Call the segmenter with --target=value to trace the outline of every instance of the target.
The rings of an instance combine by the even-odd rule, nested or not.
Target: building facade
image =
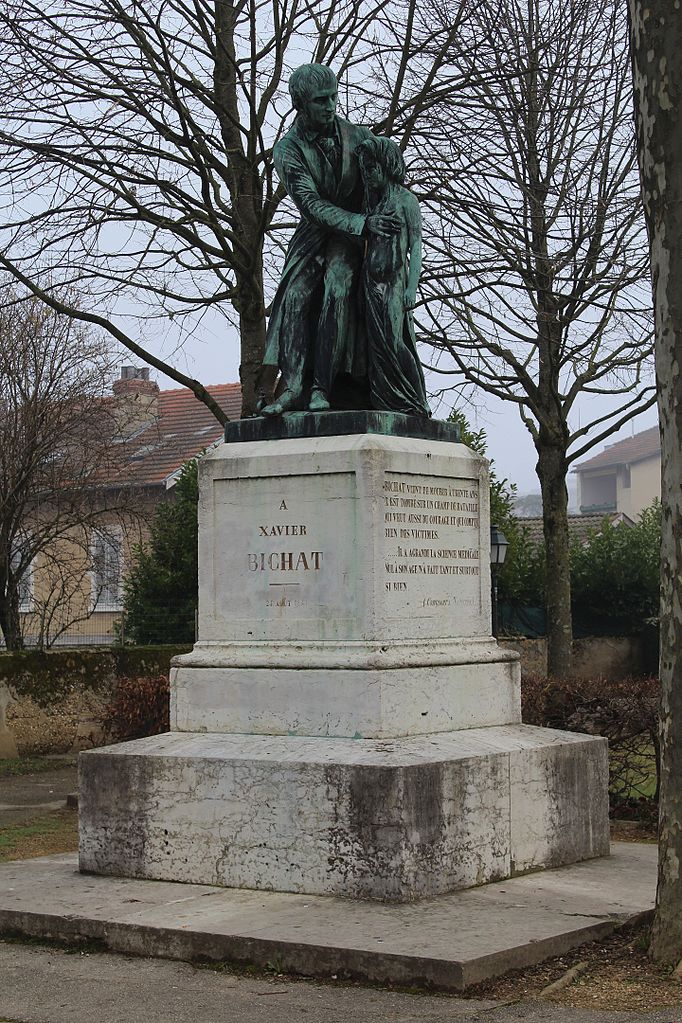
[[[661,496],[661,461],[659,427],[655,426],[626,439],[607,446],[605,450],[588,460],[579,464],[574,470],[579,482],[579,505],[581,514],[590,515],[619,512],[636,521],[639,514]]]
[[[148,534],[149,524],[159,503],[173,500],[173,489],[182,465],[222,440],[224,430],[207,407],[187,388],[161,391],[156,383],[149,380],[149,370],[126,366],[113,386],[106,423],[111,423],[112,435],[106,446],[108,455],[95,486],[96,495],[87,518],[64,530],[55,542],[39,553],[21,579],[20,604],[24,642],[28,646],[109,644],[121,640],[123,587],[125,576],[135,561],[136,549]],[[241,411],[241,389],[239,384],[210,385],[207,389],[229,418],[239,418]],[[40,509],[26,525],[26,530],[39,528]],[[41,513],[50,515],[49,500]]]

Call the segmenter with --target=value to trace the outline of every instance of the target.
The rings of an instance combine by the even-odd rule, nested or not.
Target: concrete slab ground
[[[477,982],[531,964],[612,932],[620,924],[654,908],[657,851],[654,845],[615,843],[610,857],[528,875],[411,904],[370,903],[327,897],[262,892],[78,874],[75,855],[63,855],[0,864],[0,934],[68,941],[97,940],[107,949],[126,953],[191,961],[201,959],[259,965],[277,964],[279,970],[316,977],[347,976],[370,982],[431,986],[448,991],[460,991]]]

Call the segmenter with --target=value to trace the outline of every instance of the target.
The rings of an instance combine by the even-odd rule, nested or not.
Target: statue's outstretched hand
[[[388,237],[399,232],[402,226],[400,218],[394,215],[384,214],[376,214],[366,217],[366,230],[371,233],[386,237]]]

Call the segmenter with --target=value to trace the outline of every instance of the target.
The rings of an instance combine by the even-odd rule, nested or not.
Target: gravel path
[[[90,954],[0,942],[0,1019],[28,1023],[120,1023],[310,1023],[457,1023],[463,1021],[490,1023],[682,1023],[682,1009],[666,1009],[648,1013],[604,1012],[565,1008],[544,1003],[503,1004],[429,995],[418,995],[367,988],[230,974],[171,961],[134,959],[105,953]]]

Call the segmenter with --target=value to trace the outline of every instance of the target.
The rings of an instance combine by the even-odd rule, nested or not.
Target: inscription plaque
[[[213,615],[203,617],[201,637],[208,640],[269,641],[386,641],[485,634],[489,626],[483,603],[488,583],[482,572],[478,480],[384,470],[360,485],[355,472],[308,473],[215,480],[214,493],[215,544],[209,570]]]
[[[481,583],[479,493],[478,480],[386,472],[383,485],[384,515],[384,587],[390,597],[388,611],[389,616],[431,617],[448,609],[456,611],[459,619],[477,616],[481,613]]]
[[[213,565],[215,593],[214,603],[224,627],[233,635],[241,633],[240,638],[291,638],[292,624],[297,622],[293,635],[305,636],[305,619],[317,623],[310,635],[319,636],[320,621],[328,621],[330,629],[344,631],[344,622],[355,617],[356,601],[350,590],[350,570],[347,561],[354,551],[355,477],[352,473],[325,473],[312,475],[280,476],[216,481],[215,494],[218,549],[225,552],[225,563]]]

